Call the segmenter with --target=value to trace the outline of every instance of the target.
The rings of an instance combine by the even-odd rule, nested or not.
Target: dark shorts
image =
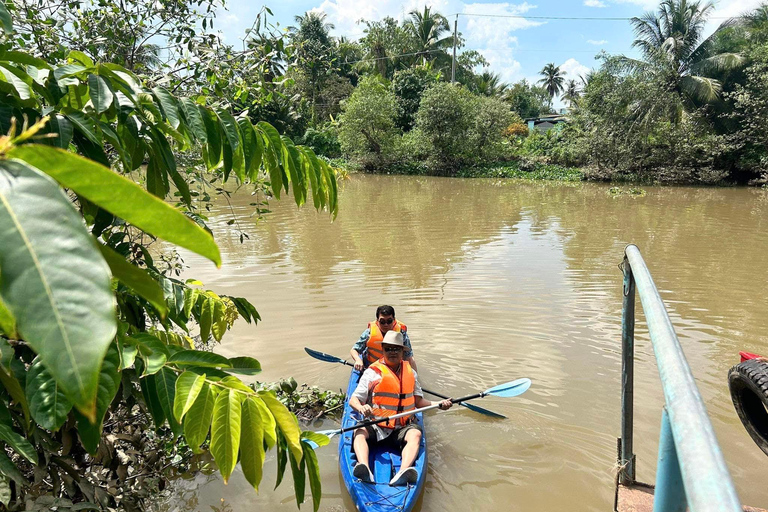
[[[376,434],[375,430],[370,426],[365,427],[368,434],[368,443],[371,445],[385,444],[396,445],[402,450],[406,443],[405,436],[411,430],[418,430],[419,432],[423,432],[421,426],[415,423],[411,423],[401,428],[396,429],[385,438],[379,441]]]

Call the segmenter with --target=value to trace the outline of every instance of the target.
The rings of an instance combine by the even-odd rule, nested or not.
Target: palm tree
[[[431,11],[429,7],[425,6],[424,11],[421,12],[414,10],[409,13],[409,19],[406,23],[406,28],[413,37],[415,41],[417,54],[422,60],[422,64],[427,63],[427,56],[445,49],[453,45],[453,35],[451,34],[444,36],[445,32],[450,32],[450,26],[447,19],[439,13]]]
[[[712,102],[720,96],[721,82],[710,75],[736,68],[744,60],[739,53],[717,52],[716,43],[718,32],[734,24],[734,20],[725,21],[709,38],[703,39],[703,33],[707,19],[715,6],[710,2],[680,0],[664,0],[660,5],[657,13],[648,12],[631,20],[637,38],[632,45],[641,49],[644,57],[642,61],[623,57],[625,67],[650,74],[660,79],[668,89],[680,95],[684,104],[690,107],[701,102]]]
[[[554,63],[548,63],[540,72],[543,78],[537,82],[543,85],[550,97],[550,106],[555,95],[559,95],[564,89],[564,85],[566,72],[560,70],[559,66],[555,66]]]
[[[568,102],[569,107],[573,107],[580,95],[579,87],[577,81],[572,79],[566,83],[563,96],[564,100]]]
[[[507,89],[509,85],[502,82],[500,76],[496,73],[491,72],[488,70],[484,70],[481,74],[476,76],[474,86],[477,92],[478,93],[490,97],[498,96],[504,93]]]

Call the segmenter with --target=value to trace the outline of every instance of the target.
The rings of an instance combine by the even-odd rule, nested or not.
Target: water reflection
[[[252,239],[242,245],[228,224],[228,204],[214,210],[211,220],[226,264],[218,271],[194,255],[184,255],[190,272],[218,292],[248,297],[265,319],[257,328],[237,325],[220,349],[221,353],[251,355],[263,361],[263,381],[293,374],[298,380],[336,389],[345,387],[347,372],[340,367],[311,360],[303,352],[304,345],[344,356],[380,303],[393,303],[401,320],[408,324],[424,384],[457,396],[522,376],[532,377],[535,386],[518,400],[485,399],[483,405],[511,417],[500,423],[461,409],[428,417],[430,474],[421,510],[610,510],[613,498],[613,468],[619,421],[621,275],[617,267],[627,242],[639,245],[670,311],[744,503],[768,508],[767,486],[754,485],[768,475],[768,459],[756,449],[733,413],[725,381],[726,370],[738,360],[738,350],[768,353],[768,336],[762,326],[768,300],[763,262],[768,247],[766,191],[750,189],[648,188],[645,197],[613,196],[602,185],[355,175],[342,188],[339,218],[331,224],[327,215],[284,203],[272,203],[273,214],[257,226],[247,218],[249,195],[233,196],[232,205]],[[652,350],[640,316],[636,354],[636,446],[640,479],[653,482],[662,397]],[[218,479],[194,482],[195,503],[166,505],[165,510],[210,510],[223,502],[235,509],[295,510],[290,482],[273,491],[268,480],[258,498],[239,475],[225,488]],[[322,510],[353,509],[338,474],[334,447],[319,453],[325,491]]]

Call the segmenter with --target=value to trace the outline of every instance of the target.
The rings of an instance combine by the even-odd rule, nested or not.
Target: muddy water
[[[345,388],[348,372],[343,367],[310,359],[303,350],[304,345],[344,357],[380,304],[394,305],[398,318],[408,325],[423,385],[458,396],[526,375],[534,386],[519,399],[484,399],[482,405],[510,417],[499,422],[464,409],[428,415],[429,475],[420,510],[608,511],[612,509],[615,451],[620,422],[620,340],[621,274],[617,267],[627,242],[639,245],[668,309],[701,391],[743,503],[768,508],[768,457],[758,450],[739,423],[728,394],[726,375],[741,350],[768,354],[768,269],[768,191],[751,189],[648,188],[646,197],[611,196],[607,186],[407,177],[354,176],[342,186],[338,219],[286,202],[271,204],[273,214],[257,225],[248,218],[250,195],[238,194],[213,210],[211,219],[225,262],[221,270],[186,252],[187,271],[217,292],[249,298],[264,318],[257,328],[238,324],[218,349],[219,353],[256,356],[265,368],[261,381],[287,376],[328,388]],[[174,496],[159,508],[176,511],[296,510],[290,478],[274,491],[275,462],[268,460],[261,492],[257,497],[238,472],[226,487],[217,476],[201,475],[177,482]],[[639,480],[653,482],[663,393],[643,318],[639,313],[635,379],[635,442]],[[319,451],[324,495],[320,510],[354,510],[338,473],[335,444]],[[226,223],[234,210],[251,239],[240,245],[237,231]]]

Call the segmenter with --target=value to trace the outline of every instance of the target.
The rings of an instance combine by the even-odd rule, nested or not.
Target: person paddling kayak
[[[423,393],[417,375],[412,366],[404,357],[405,348],[404,337],[401,332],[390,330],[383,337],[381,343],[384,357],[371,364],[361,377],[357,387],[349,400],[350,407],[365,417],[386,417],[410,410],[431,406],[432,402],[423,398]],[[419,426],[411,422],[412,415],[360,428],[354,431],[353,448],[358,462],[353,471],[354,476],[365,482],[373,482],[373,476],[369,468],[369,443],[397,443],[402,452],[400,471],[390,480],[390,485],[403,485],[416,482],[419,473],[412,466],[418,453],[422,432]],[[453,406],[450,398],[439,403],[439,409],[446,410]]]
[[[395,311],[392,306],[382,305],[376,309],[376,321],[368,323],[368,327],[362,334],[351,350],[350,353],[353,359],[355,369],[361,371],[383,357],[381,342],[386,333],[390,331],[401,332],[404,340],[404,359],[409,362],[413,369],[417,369],[413,356],[411,344],[405,324],[395,320]]]

